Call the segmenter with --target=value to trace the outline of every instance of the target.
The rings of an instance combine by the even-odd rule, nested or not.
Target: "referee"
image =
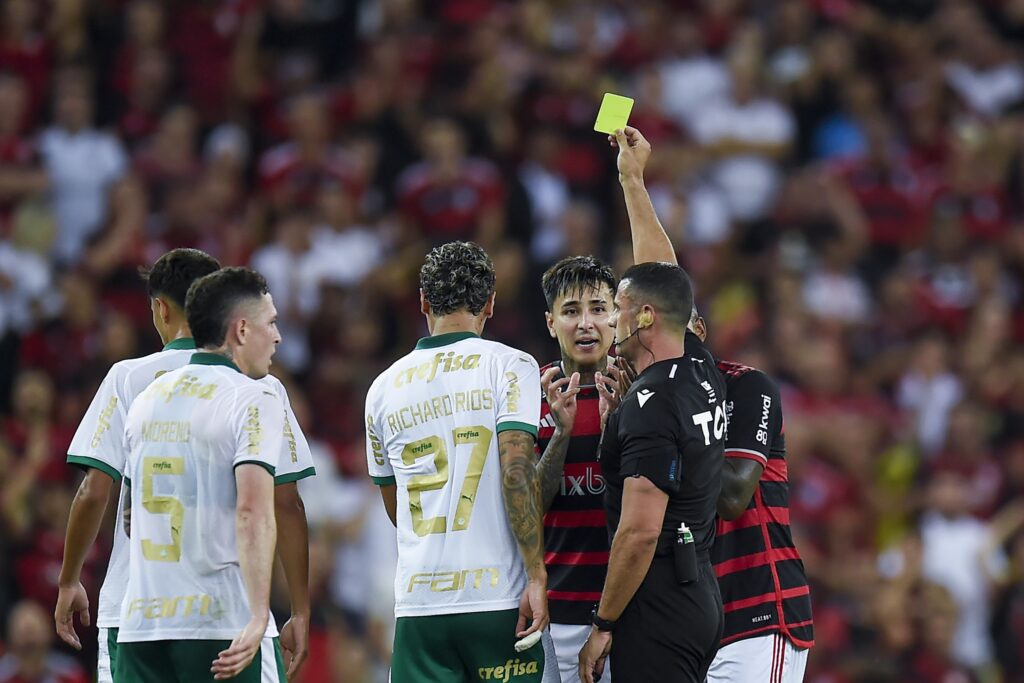
[[[617,352],[632,364],[639,375],[607,420],[599,457],[606,484],[605,505],[612,542],[606,581],[600,603],[594,610],[592,631],[580,654],[580,678],[590,683],[600,676],[609,653],[613,668],[634,680],[702,683],[719,646],[723,625],[723,606],[709,555],[714,540],[716,505],[720,490],[726,420],[724,383],[709,357],[685,355],[684,341],[694,298],[689,278],[679,266],[666,263],[642,263],[628,269],[617,287],[611,321],[616,331]],[[607,385],[599,381],[599,391],[610,401]]]

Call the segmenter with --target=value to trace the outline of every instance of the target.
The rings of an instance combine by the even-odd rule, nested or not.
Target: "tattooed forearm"
[[[499,434],[499,449],[502,473],[502,485],[505,508],[528,574],[532,578],[544,573],[542,512],[540,497],[540,480],[537,469],[533,461],[533,437],[525,432],[510,430]]]
[[[561,486],[565,461],[570,440],[568,435],[563,435],[556,432],[549,442],[537,466],[540,483],[542,511],[548,511]]]

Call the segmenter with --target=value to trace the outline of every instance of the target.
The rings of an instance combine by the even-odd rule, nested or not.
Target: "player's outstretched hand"
[[[576,398],[580,390],[579,386],[580,374],[576,371],[570,377],[552,381],[560,370],[556,366],[547,370],[542,377],[541,382],[550,410],[559,430],[564,433],[573,431],[577,410],[577,403]]]
[[[288,680],[292,680],[298,672],[308,655],[308,645],[309,625],[307,616],[293,614],[280,631],[280,641]]]
[[[642,179],[644,170],[652,153],[652,148],[650,144],[638,129],[627,125],[624,129],[616,130],[615,134],[607,137],[612,148],[618,148],[617,166],[620,176],[620,181],[624,179]]]
[[[211,669],[215,680],[224,680],[232,678],[241,673],[248,666],[259,651],[267,626],[267,620],[252,619],[245,628],[232,642],[228,649],[219,653],[218,657],[212,664]]]
[[[81,624],[86,627],[90,626],[89,601],[86,591],[80,581],[72,585],[60,587],[54,615],[57,635],[65,642],[78,650],[82,649],[81,643],[74,627],[74,614],[78,613]]]
[[[531,633],[545,630],[549,623],[549,617],[547,599],[547,581],[529,580],[520,600],[519,611],[519,617],[516,628],[516,638],[523,638]]]

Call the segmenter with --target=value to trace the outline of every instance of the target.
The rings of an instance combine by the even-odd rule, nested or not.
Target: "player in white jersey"
[[[164,350],[142,358],[121,361],[112,366],[83,419],[69,449],[68,462],[87,470],[70,512],[55,620],[60,637],[76,648],[81,648],[71,617],[77,611],[84,625],[90,623],[88,599],[79,579],[86,554],[96,538],[113,484],[122,480],[126,456],[123,444],[124,421],[130,404],[155,378],[186,365],[195,348],[184,312],[185,294],[193,281],[220,268],[219,262],[199,250],[177,249],[163,255],[145,275],[152,305],[155,327],[166,344]],[[283,659],[292,675],[306,657],[309,607],[307,525],[296,482],[315,473],[307,441],[291,409],[286,390],[277,378],[269,376],[261,380],[281,398],[286,414],[285,436],[280,464],[275,479],[276,516],[282,535],[278,548],[289,586],[293,616],[282,629]],[[116,662],[120,608],[128,576],[128,538],[121,523],[115,525],[113,544],[105,579],[100,592],[97,622],[99,629],[97,682],[111,683]],[[276,659],[280,645],[270,638],[263,646],[268,665]],[[264,682],[275,683],[282,678],[275,667],[264,667]],[[117,520],[122,518],[124,499],[119,495]]]
[[[244,683],[260,683],[264,658],[256,656],[265,637],[277,635],[268,608],[276,529],[272,492],[285,429],[279,397],[257,380],[265,377],[280,337],[276,325],[277,314],[263,277],[247,268],[226,268],[201,278],[189,288],[185,312],[198,349],[187,366],[157,378],[132,404],[125,423],[125,444],[129,452],[125,473],[131,512],[129,578],[121,610],[115,683],[198,683],[233,678]]]
[[[548,623],[539,485],[532,455],[540,408],[539,369],[530,355],[479,337],[494,308],[495,270],[486,253],[477,245],[455,241],[431,250],[421,270],[421,306],[431,334],[376,379],[366,398],[368,472],[380,487],[388,514],[397,527],[399,556],[395,587],[397,621],[391,674],[393,683],[455,683],[484,680],[527,682],[542,680],[545,656],[540,643],[518,652],[515,638],[537,637]]]

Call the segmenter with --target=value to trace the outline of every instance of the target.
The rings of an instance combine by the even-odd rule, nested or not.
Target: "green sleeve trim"
[[[501,433],[505,431],[515,430],[530,433],[536,440],[538,433],[538,429],[536,425],[523,422],[513,421],[510,421],[497,424],[497,433]]]
[[[311,466],[299,472],[289,473],[275,476],[275,485],[281,485],[298,481],[310,477],[315,476],[316,472],[314,467]]]
[[[396,485],[396,480],[395,476],[380,477],[376,477],[372,476],[371,478],[374,484],[378,486],[385,486]]]
[[[267,463],[262,461],[256,460],[244,460],[236,463],[235,464],[233,469],[245,464],[252,464],[261,466],[265,469],[273,476],[275,475],[275,468]]]
[[[122,474],[108,464],[98,459],[86,456],[80,456],[68,454],[66,463],[85,469],[89,468],[98,470],[106,474],[111,477],[113,481],[118,482],[122,479]]]

